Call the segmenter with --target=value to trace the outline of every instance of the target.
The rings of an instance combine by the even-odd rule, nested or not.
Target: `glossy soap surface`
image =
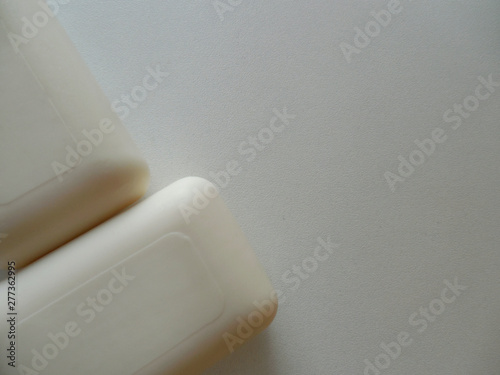
[[[211,183],[200,178],[189,177],[175,183],[24,269],[18,274],[19,284],[17,371],[4,363],[0,364],[1,373],[8,375],[31,370],[50,375],[116,374],[127,375],[197,374],[237,348],[270,324],[277,311],[276,295],[264,271],[237,224]],[[0,333],[5,338],[8,328],[6,322],[1,322]],[[7,289],[5,282],[0,287],[2,292]],[[76,265],[69,270],[68,264]]]
[[[0,232],[2,239],[0,246],[0,267],[5,268],[8,260],[15,260],[17,264],[24,265],[38,258],[101,222],[142,196],[147,187],[149,179],[148,167],[118,118],[111,110],[108,101],[49,8],[41,6],[42,1],[7,1],[0,2],[0,125]]]

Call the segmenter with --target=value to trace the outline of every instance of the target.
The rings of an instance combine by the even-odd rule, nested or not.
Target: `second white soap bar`
[[[17,369],[10,368],[4,360],[0,365],[0,374],[30,373],[57,375],[132,375],[197,374],[235,349],[269,325],[277,312],[277,299],[269,280],[234,219],[218,195],[214,185],[201,178],[190,177],[179,181],[20,271],[18,281],[16,358]],[[3,318],[0,324],[0,337],[6,337],[9,326]],[[0,286],[1,294],[8,289],[4,281]]]
[[[5,268],[8,261],[15,261],[19,268],[30,263],[109,218],[137,200],[144,194],[149,183],[148,166],[85,63],[44,0],[0,0],[0,269]],[[35,31],[37,36],[25,38],[26,33]]]

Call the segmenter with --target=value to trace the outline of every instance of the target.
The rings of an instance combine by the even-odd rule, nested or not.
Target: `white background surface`
[[[171,74],[123,121],[151,165],[152,181],[149,195],[183,176],[196,175],[213,180],[209,173],[222,170],[230,160],[238,160],[243,170],[221,191],[278,290],[286,296],[274,323],[266,332],[206,373],[210,375],[243,374],[293,375],[363,374],[366,359],[373,361],[382,351],[379,344],[394,341],[401,330],[409,333],[412,341],[382,374],[500,375],[500,176],[500,87],[454,131],[443,119],[443,113],[473,94],[481,76],[500,82],[500,1],[401,1],[402,11],[348,63],[339,45],[343,42],[354,44],[355,27],[363,28],[373,18],[369,13],[386,8],[388,1],[244,1],[219,17],[212,1],[90,1],[62,4],[58,17],[112,102],[141,84],[148,66],[160,66]],[[448,138],[392,193],[384,177],[386,170],[397,174],[399,154],[406,158],[417,147],[413,141],[429,138],[435,128],[442,128]],[[274,110],[285,108],[296,117],[250,163],[238,150],[240,143],[269,125]],[[446,279],[469,287],[421,333],[408,321],[411,316],[440,296]],[[339,244],[333,255],[298,285],[289,271],[313,253],[318,236]]]

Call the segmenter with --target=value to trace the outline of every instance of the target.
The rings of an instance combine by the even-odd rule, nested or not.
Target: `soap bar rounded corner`
[[[188,176],[180,179],[172,183],[165,188],[166,189],[177,192],[180,194],[187,194],[191,197],[192,194],[197,192],[195,189],[206,194],[208,189],[208,195],[219,196],[219,188],[214,184],[210,181],[202,177],[196,176]]]
[[[139,153],[133,157],[123,158],[105,158],[90,161],[85,167],[90,180],[93,176],[99,185],[99,180],[109,180],[121,182],[125,186],[129,186],[131,193],[133,203],[143,196],[149,187],[151,179],[150,168],[145,159]]]

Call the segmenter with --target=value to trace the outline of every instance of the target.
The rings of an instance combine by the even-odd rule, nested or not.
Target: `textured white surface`
[[[92,0],[62,5],[58,16],[112,102],[133,90],[157,63],[170,75],[123,121],[151,164],[152,178],[151,194],[182,176],[197,175],[211,179],[210,173],[222,170],[230,160],[237,160],[242,169],[221,192],[276,286],[286,295],[275,322],[264,334],[206,373],[210,375],[243,374],[300,375],[363,374],[366,358],[373,362],[382,351],[380,343],[394,341],[401,330],[409,333],[412,341],[382,374],[500,375],[500,155],[500,88],[455,130],[443,120],[443,113],[475,92],[479,75],[500,82],[500,5],[499,0],[467,1],[401,1],[402,11],[348,64],[339,43],[354,43],[355,27],[363,27],[373,18],[370,13],[387,7],[388,1],[244,1],[219,17],[211,0],[186,2],[153,0],[146,1]],[[384,177],[385,171],[397,172],[399,154],[407,158],[415,148],[414,140],[428,138],[437,127],[444,129],[448,139],[392,193]],[[269,125],[274,110],[285,108],[296,117],[250,163],[238,150],[240,143]],[[455,280],[469,287],[422,333],[408,321],[412,314],[441,296],[445,280]],[[288,271],[314,253],[318,236],[339,244],[334,253],[298,286]]]

